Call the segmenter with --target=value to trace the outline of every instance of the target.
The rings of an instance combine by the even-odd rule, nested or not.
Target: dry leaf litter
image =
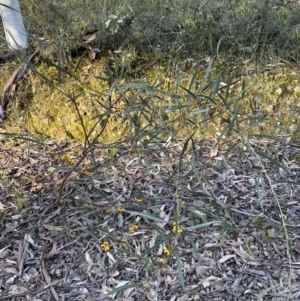
[[[118,145],[111,148],[97,144],[77,168],[72,168],[82,153],[81,145],[62,142],[47,141],[39,144],[28,141],[20,141],[3,135],[0,146],[0,300],[127,300],[166,300],[170,301],[205,300],[288,300],[300,300],[300,252],[299,163],[290,158],[291,146],[267,141],[253,141],[229,151],[231,145],[221,145],[214,139],[194,140],[194,147],[190,147],[182,154],[185,140],[153,146],[142,152]],[[56,203],[62,180],[68,171],[72,172],[63,187],[61,199]]]

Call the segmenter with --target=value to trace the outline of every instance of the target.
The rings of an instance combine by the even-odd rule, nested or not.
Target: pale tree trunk
[[[6,40],[10,48],[16,50],[25,50],[28,46],[28,38],[26,30],[23,21],[18,0],[0,0],[0,11],[5,32]]]

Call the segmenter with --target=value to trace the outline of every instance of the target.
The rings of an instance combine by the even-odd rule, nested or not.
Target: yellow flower
[[[218,112],[218,114],[222,112],[222,109],[219,107],[218,106],[215,110],[217,114]]]
[[[69,165],[74,165],[75,163],[76,162],[72,159],[71,159],[69,155],[63,155],[59,158],[62,159],[60,160]]]
[[[142,160],[143,159],[145,158],[145,155],[143,154],[139,154]]]
[[[164,265],[166,263],[165,259],[161,258],[160,257],[158,261],[160,265]]]
[[[118,104],[120,105],[116,105],[115,109],[116,107],[116,112],[119,112],[125,109],[126,107],[126,105],[124,104]]]
[[[68,160],[69,156],[65,155],[61,155],[63,156],[60,156],[60,158],[63,162],[64,161]]]
[[[172,226],[173,224],[172,232],[176,234],[182,234],[183,232],[183,230],[179,228],[180,227],[176,225],[176,222],[173,222]]]
[[[224,112],[226,113],[223,113],[222,117],[225,122],[229,123],[231,119],[231,117],[229,113],[228,112]]]
[[[87,204],[87,203],[83,206],[88,210],[93,210],[94,208],[91,204]]]
[[[106,216],[107,215],[111,213],[111,209],[107,209],[105,212]]]
[[[91,174],[91,173],[88,169],[84,168],[81,169],[81,174],[86,176],[90,176]]]
[[[99,244],[101,248],[104,252],[109,252],[110,250],[109,242],[106,241],[104,242],[100,244]]]
[[[129,227],[129,232],[132,233],[136,233],[134,232],[138,231],[139,227],[136,225],[132,225],[134,226]]]
[[[117,208],[117,212],[120,213],[124,212],[124,208],[118,207]]]
[[[163,253],[165,256],[169,256],[170,254],[170,252],[167,247],[164,247],[163,249]]]

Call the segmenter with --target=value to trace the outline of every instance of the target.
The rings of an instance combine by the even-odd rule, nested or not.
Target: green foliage
[[[233,54],[249,52],[260,54],[262,58],[271,55],[281,56],[294,60],[298,60],[299,31],[298,26],[300,22],[300,6],[297,1],[255,0],[250,1],[246,0],[213,1],[199,1],[165,0],[155,1],[129,0],[123,1],[117,0],[107,1],[89,0],[81,1],[77,0],[49,1],[44,0],[37,2],[25,0],[21,3],[26,27],[36,44],[41,45],[41,38],[49,40],[51,45],[45,50],[49,57],[58,56],[64,60],[69,52],[83,45],[82,38],[86,33],[95,32],[97,36],[96,45],[102,52],[119,50],[130,46],[138,52],[159,53],[170,53],[186,57],[206,53],[215,54],[218,41],[222,38],[222,50],[230,49]]]

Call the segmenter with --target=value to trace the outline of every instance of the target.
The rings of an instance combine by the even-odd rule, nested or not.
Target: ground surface
[[[57,201],[63,177],[81,157],[81,148],[80,144],[58,143],[51,141],[37,144],[30,141],[18,140],[3,136],[0,145],[0,204],[1,208],[0,233],[0,300],[111,300],[107,293],[119,285],[120,291],[115,295],[116,300],[274,300],[300,300],[300,259],[299,164],[289,158],[290,145],[251,141],[248,145],[231,150],[228,155],[229,146],[219,145],[213,138],[194,142],[195,148],[189,147],[182,156],[184,141],[158,145],[142,153],[117,145],[110,151],[103,145],[96,145],[93,150],[71,174],[63,187],[61,199]]]

